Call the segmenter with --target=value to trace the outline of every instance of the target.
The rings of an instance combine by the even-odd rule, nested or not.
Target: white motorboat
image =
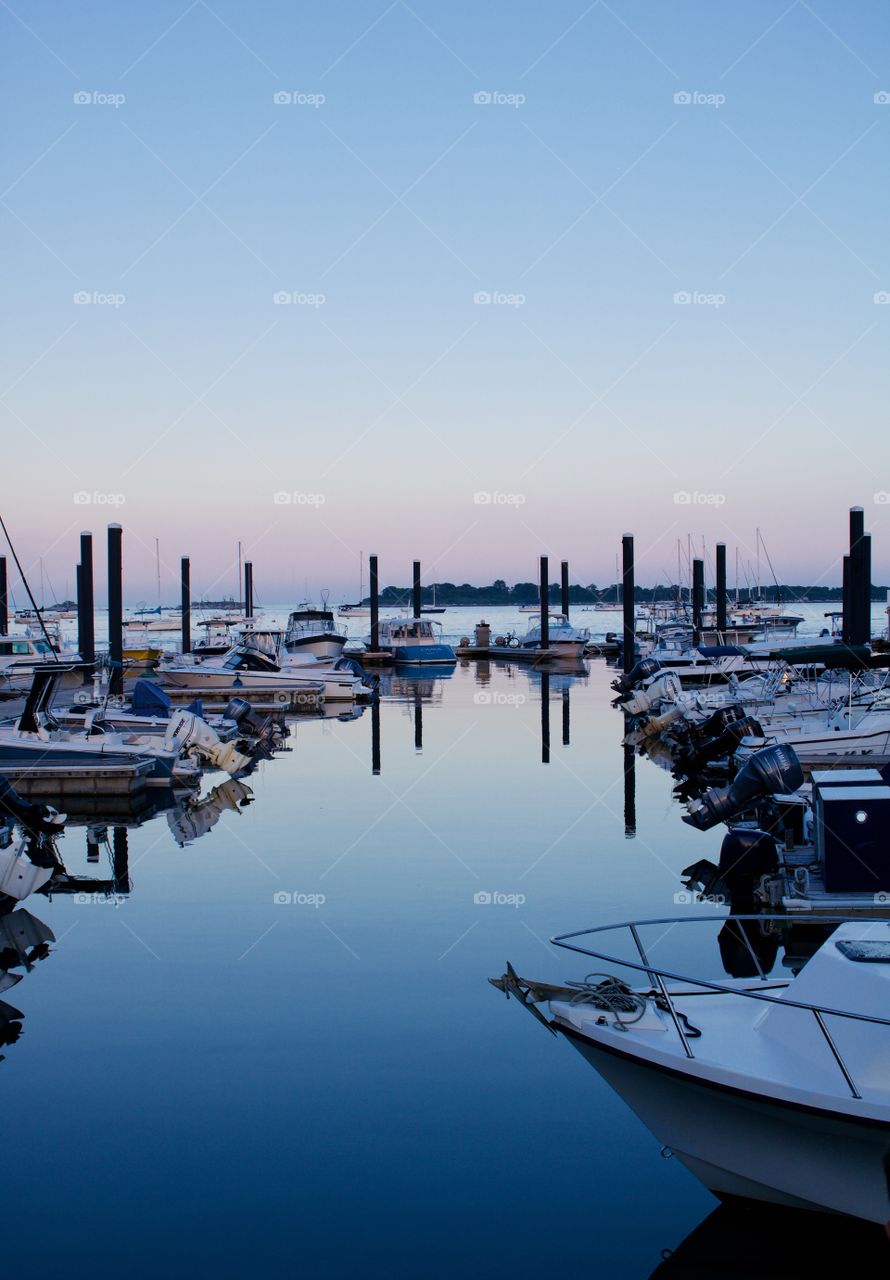
[[[334,660],[341,657],[348,638],[341,629],[337,629],[333,612],[325,608],[317,609],[304,602],[289,615],[283,642],[284,653],[290,656],[309,654],[318,659]]]
[[[890,1017],[890,921],[843,921],[795,976],[768,977],[755,955],[757,978],[714,981],[669,969],[654,961],[653,952],[678,925],[714,926],[714,915],[632,922],[564,935],[553,942],[596,962],[597,973],[562,987],[522,980],[511,967],[494,984],[529,1008],[553,1031],[563,1033],[671,1152],[717,1197],[733,1196],[842,1214],[884,1224],[890,1215],[883,1161],[890,1146]],[[618,929],[637,952],[633,960],[593,949],[592,938]],[[601,970],[604,965],[638,974],[639,987]],[[725,930],[763,917],[715,918]],[[535,1006],[549,1003],[549,1021]]]
[[[588,628],[574,628],[565,614],[554,612],[548,615],[548,636],[547,647],[561,656],[578,659],[582,658],[590,639],[590,632]],[[520,640],[520,648],[535,649],[540,648],[542,643],[542,633],[540,621],[530,620],[526,636]]]
[[[0,636],[0,692],[24,692],[29,688],[36,667],[54,659],[57,651],[44,638],[31,636],[27,635]]]
[[[324,663],[308,655],[286,658],[281,664],[274,657],[251,644],[241,643],[219,658],[201,660],[193,655],[181,655],[162,664],[158,674],[164,687],[211,692],[291,691],[306,694],[307,705],[314,705],[320,696],[327,700],[351,700],[371,694],[371,689],[356,673],[351,660],[341,659],[335,664]]]

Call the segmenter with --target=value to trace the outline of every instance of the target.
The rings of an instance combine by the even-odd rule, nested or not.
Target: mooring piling
[[[568,621],[569,615],[569,562],[565,560],[561,562],[561,613]]]
[[[254,616],[253,568],[252,561],[245,561],[244,566],[244,588],[245,608],[244,612],[246,620],[252,620]]]
[[[122,694],[123,686],[123,596],[122,529],[119,524],[110,524],[107,530],[108,622],[108,653],[110,669],[109,682],[109,693],[118,697]]]
[[[379,582],[378,557],[375,553],[369,556],[370,623],[370,650],[375,653],[379,651]]]
[[[629,673],[635,662],[636,637],[635,632],[635,586],[634,541],[633,535],[625,534],[622,539],[622,597],[623,619],[623,668],[625,673]]]
[[[726,574],[726,544],[719,541],[716,545],[716,627],[719,632],[724,633],[727,627],[727,597]]]
[[[539,594],[540,614],[540,638],[539,645],[540,649],[545,650],[549,648],[549,561],[547,556],[540,556]],[[549,738],[548,740],[548,753],[549,751]]]
[[[77,574],[78,649],[83,663],[88,664],[94,663],[96,657],[94,611],[93,544],[91,531],[83,531],[80,535],[80,559]]]
[[[421,617],[422,608],[421,603],[421,564],[418,559],[413,562],[413,585],[412,594],[413,616],[416,620]]]
[[[191,603],[190,580],[190,557],[182,557],[180,572],[181,598],[181,650],[183,654],[191,652]]]

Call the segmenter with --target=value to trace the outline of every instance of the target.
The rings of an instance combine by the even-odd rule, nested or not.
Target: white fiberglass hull
[[[164,668],[161,678],[162,684],[176,688],[238,692],[242,690],[288,690],[314,692],[321,686],[325,700],[354,700],[362,690],[360,683],[350,672],[339,673],[326,668],[317,669],[313,666],[305,675],[296,673],[305,669],[301,667],[277,672],[248,672],[234,673],[205,663],[192,666]]]
[[[835,1212],[882,1223],[890,1216],[882,1159],[890,1144],[890,1122],[867,1123],[732,1090],[599,1047],[585,1037],[571,1035],[573,1044],[650,1129],[710,1191],[719,1196],[734,1195],[785,1205]]]

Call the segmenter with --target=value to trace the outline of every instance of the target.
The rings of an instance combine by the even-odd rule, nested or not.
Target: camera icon
[[[675,905],[688,905],[693,904],[696,900],[696,896],[691,892],[687,890],[681,890],[673,895],[673,901]]]
[[[489,691],[481,691],[474,694],[473,700],[475,705],[486,706],[491,705],[493,700],[492,693]]]
[[[886,105],[890,104],[890,92],[886,91],[879,91],[874,94],[873,98],[875,105]]]
[[[490,292],[486,291],[480,291],[473,294],[473,301],[475,305],[490,305],[492,301],[492,296]]]
[[[686,291],[678,291],[673,294],[673,301],[675,305],[690,305],[692,301],[692,296],[690,292]]]
[[[480,891],[473,895],[473,901],[475,905],[492,905],[492,892]]]
[[[294,896],[289,892],[285,891],[278,891],[273,894],[273,905],[291,905]]]
[[[886,291],[879,291],[874,293],[873,300],[875,305],[890,305],[890,292]]]
[[[286,491],[277,491],[273,496],[273,505],[291,505],[293,500],[292,494]]]
[[[291,92],[285,91],[279,91],[273,94],[273,103],[276,105],[290,105],[293,100],[293,96]]]
[[[86,491],[76,491],[73,496],[74,505],[89,505],[92,500],[92,495]]]
[[[92,301],[92,295],[86,291],[78,291],[73,296],[74,305],[89,305]]]
[[[875,904],[886,904],[890,903],[890,892],[886,891],[880,891],[876,893],[875,892],[873,900]]]
[[[87,105],[92,103],[92,93],[87,91],[79,91],[74,93],[73,98],[74,105]]]
[[[890,492],[884,491],[879,491],[874,494],[873,500],[876,505],[886,505],[890,504]]]
[[[491,505],[492,501],[492,494],[488,491],[477,491],[473,496],[473,501],[475,505]]]
[[[478,91],[473,94],[473,101],[475,105],[490,105],[492,102],[492,93],[489,91]]]
[[[689,105],[692,101],[692,94],[688,91],[678,91],[673,94],[673,101],[675,105]]]
[[[678,505],[690,505],[692,500],[692,496],[690,492],[686,491],[676,491],[673,496],[673,502]]]
[[[293,302],[292,294],[288,291],[278,291],[273,294],[273,305],[289,305]]]

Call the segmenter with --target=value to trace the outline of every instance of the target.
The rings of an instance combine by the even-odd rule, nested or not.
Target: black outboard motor
[[[0,815],[7,815],[17,820],[30,830],[37,833],[59,831],[66,821],[66,815],[60,813],[51,806],[42,804],[36,804],[19,795],[6,777],[0,774]]]
[[[740,744],[743,738],[751,736],[760,738],[764,737],[761,725],[754,717],[744,716],[731,722],[719,735],[706,741],[691,751],[689,757],[683,761],[684,768],[695,770],[709,763],[721,760],[733,754]]]
[[[759,751],[750,758],[729,786],[711,789],[701,800],[691,802],[688,814],[683,815],[683,821],[701,830],[708,830],[751,806],[757,800],[771,794],[790,794],[800,788],[804,780],[803,771],[793,748],[784,744],[775,744]]]
[[[661,670],[661,664],[656,658],[648,657],[638,661],[629,672],[618,677],[612,682],[612,688],[617,692],[623,695],[629,694],[638,684]]]
[[[762,877],[775,871],[779,864],[778,847],[772,836],[761,830],[745,828],[737,828],[728,832],[722,842],[718,864],[720,876],[729,893],[733,907],[743,912],[753,908],[754,891]]]
[[[736,703],[731,705],[718,708],[708,717],[690,730],[691,736],[698,742],[705,742],[721,734],[731,723],[744,718],[745,712],[741,704]]]
[[[765,933],[757,921],[734,919],[731,914],[718,935],[718,944],[722,965],[729,976],[737,978],[749,978],[770,973],[775,963],[780,943],[778,934]]]

